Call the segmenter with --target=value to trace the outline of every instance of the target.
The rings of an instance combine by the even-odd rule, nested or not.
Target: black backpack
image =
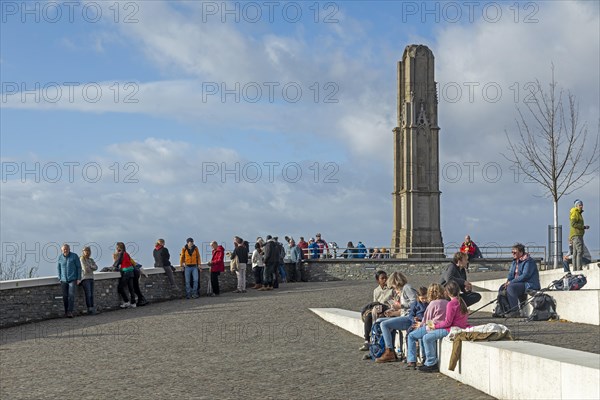
[[[492,315],[492,317],[497,318],[503,318],[509,311],[511,309],[506,292],[506,290],[502,290],[498,293],[496,306]]]
[[[533,296],[531,303],[533,309],[530,316],[528,320],[531,321],[547,321],[553,319],[558,319],[558,316],[556,312],[556,302],[550,295],[543,293],[538,293]]]

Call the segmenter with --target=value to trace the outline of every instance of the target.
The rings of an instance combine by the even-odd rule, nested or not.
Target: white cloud
[[[212,128],[249,129],[265,134],[278,133],[276,143],[263,149],[278,160],[276,148],[297,146],[305,159],[340,148],[346,162],[339,162],[338,184],[323,184],[323,165],[316,184],[308,161],[301,165],[305,174],[297,184],[284,181],[279,167],[276,181],[268,182],[266,166],[262,165],[263,179],[255,184],[220,172],[206,176],[206,166],[243,165],[257,161],[243,151],[246,141],[238,148],[202,146],[199,141],[173,141],[167,131],[139,141],[115,143],[99,151],[95,159],[106,173],[98,184],[79,181],[74,185],[10,182],[1,184],[3,242],[94,241],[102,244],[105,254],[116,240],[135,240],[143,264],[151,263],[151,248],[156,237],[165,237],[170,247],[177,248],[191,234],[197,241],[226,240],[236,234],[251,238],[270,233],[310,236],[321,230],[326,240],[342,242],[362,240],[368,245],[387,245],[392,228],[391,215],[392,131],[395,125],[395,63],[404,50],[393,37],[393,45],[378,43],[384,50],[374,50],[369,25],[342,16],[353,25],[335,24],[314,43],[302,29],[275,33],[266,28],[202,22],[197,3],[174,6],[166,2],[140,2],[139,24],[119,24],[121,43],[135,43],[153,66],[159,68],[165,79],[138,83],[137,103],[114,102],[109,81],[100,83],[104,96],[96,103],[61,99],[57,104],[21,102],[18,94],[9,97],[6,108],[66,109],[84,112],[121,113],[158,116],[191,122],[200,134]],[[539,197],[539,186],[514,180],[514,172],[500,154],[506,147],[505,130],[514,130],[515,96],[522,101],[526,83],[536,78],[548,82],[551,61],[555,63],[558,82],[574,92],[581,102],[581,117],[595,133],[598,116],[598,9],[590,2],[547,2],[540,5],[539,24],[516,24],[507,18],[494,25],[483,21],[467,25],[449,25],[438,31],[431,47],[436,57],[436,79],[440,82],[441,172],[452,162],[462,168],[459,180],[441,176],[443,236],[446,243],[461,242],[467,230],[478,243],[544,242],[551,217],[551,201]],[[299,103],[287,103],[279,97],[275,103],[222,102],[219,95],[202,97],[202,82],[269,82],[300,81],[305,95]],[[587,200],[585,220],[600,227],[597,207],[599,187],[598,179],[573,195]],[[116,160],[135,163],[137,183],[115,182],[110,165]],[[327,94],[323,84],[333,81],[339,85],[338,103],[313,102],[309,86],[317,80],[320,86],[320,100]],[[463,90],[463,97],[454,104],[444,98],[443,85],[455,81]],[[495,82],[503,91],[499,102],[484,101],[481,88]],[[502,175],[498,182],[481,173],[488,163],[499,163]],[[571,195],[560,203],[563,227],[573,199]],[[478,82],[473,103],[467,98],[467,82]],[[589,232],[590,248],[600,248],[597,229]],[[102,41],[102,49],[110,55],[110,40]],[[468,162],[477,162],[471,178]]]

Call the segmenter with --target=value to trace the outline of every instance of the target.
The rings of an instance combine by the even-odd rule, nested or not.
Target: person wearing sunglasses
[[[500,290],[506,290],[506,293],[510,307],[510,311],[507,317],[517,317],[520,315],[519,304],[519,299],[524,297],[527,290],[541,290],[538,268],[536,262],[525,250],[524,245],[518,243],[512,246],[512,252],[513,261],[508,274],[507,280],[500,288]]]

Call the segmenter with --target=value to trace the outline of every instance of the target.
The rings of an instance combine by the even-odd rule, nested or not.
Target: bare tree
[[[37,266],[28,268],[22,261],[18,261],[18,255],[14,255],[14,258],[4,262],[0,262],[0,281],[35,278],[37,276],[38,268]]]
[[[553,199],[554,247],[554,268],[558,267],[559,258],[558,239],[558,202],[563,195],[567,195],[587,184],[596,177],[598,156],[598,134],[589,144],[587,125],[579,123],[579,107],[570,91],[567,96],[567,105],[563,101],[563,89],[558,89],[554,76],[554,66],[552,65],[552,78],[547,93],[538,80],[531,92],[531,100],[525,103],[528,112],[527,116],[517,107],[519,117],[516,122],[518,134],[514,142],[506,131],[511,154],[505,157],[516,165],[527,177],[543,186],[545,194]]]

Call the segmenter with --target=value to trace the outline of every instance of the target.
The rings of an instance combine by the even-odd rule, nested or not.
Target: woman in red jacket
[[[213,294],[211,294],[217,296],[220,294],[219,283],[218,278],[221,272],[224,272],[224,256],[225,252],[224,248],[215,241],[212,241],[210,245],[211,245],[212,249],[212,259],[208,264],[211,268],[211,283]]]

